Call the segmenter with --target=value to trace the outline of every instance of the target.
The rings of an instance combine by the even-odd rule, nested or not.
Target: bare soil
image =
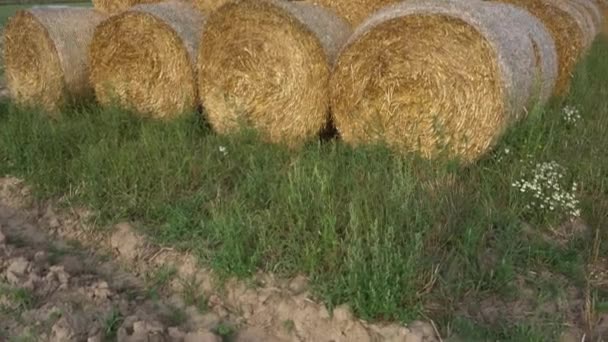
[[[261,341],[377,341],[422,342],[440,341],[434,324],[418,321],[406,326],[395,324],[373,324],[357,319],[346,305],[338,307],[330,313],[325,306],[314,301],[308,291],[308,281],[303,275],[290,279],[278,279],[270,274],[258,274],[249,281],[230,280],[219,282],[213,272],[200,266],[195,258],[186,252],[151,244],[129,223],[121,223],[108,230],[98,229],[90,223],[91,213],[85,210],[61,207],[53,203],[36,203],[20,179],[6,177],[0,179],[0,340],[37,341]],[[165,284],[156,287],[152,297],[150,283],[164,270],[171,270]]]

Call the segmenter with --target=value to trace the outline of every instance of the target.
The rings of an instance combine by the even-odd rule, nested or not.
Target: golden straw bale
[[[326,9],[309,3],[278,1],[244,0],[229,2],[210,15],[202,39],[198,60],[200,97],[211,125],[217,132],[224,134],[237,131],[242,127],[254,128],[264,140],[296,147],[315,136],[326,125],[329,115],[328,82],[331,66],[341,46],[349,37],[351,30],[348,24]]]
[[[558,60],[559,72],[555,90],[555,95],[563,95],[568,92],[573,72],[579,58],[583,52],[585,44],[585,34],[576,21],[570,14],[562,10],[549,0],[500,0],[500,1],[522,7],[541,20],[541,21],[550,32],[555,42],[558,55]]]
[[[88,80],[88,71],[87,48],[91,41],[95,27],[106,18],[103,14],[88,8],[66,7],[55,6],[51,8],[39,7],[17,12],[9,21],[4,31],[4,59],[7,84],[12,98],[19,104],[30,106],[39,106],[50,112],[55,112],[73,98],[83,98],[92,95]]]
[[[194,63],[205,18],[189,4],[176,0],[155,4],[138,5],[123,13],[112,17],[103,23],[96,29],[90,49],[91,73],[91,82],[98,100],[104,106],[115,102],[124,107],[154,118],[170,118],[195,109],[198,102],[195,67]]]
[[[509,6],[491,6],[484,2],[470,1],[411,0],[385,8],[371,17],[357,29],[338,58],[330,84],[332,110],[336,127],[344,141],[353,145],[382,142],[399,152],[417,152],[429,159],[445,153],[448,157],[456,157],[465,162],[474,161],[490,149],[510,124],[517,120],[528,103],[534,84],[535,61],[532,43],[524,29],[511,24]]]
[[[125,11],[134,6],[140,4],[144,4],[157,3],[163,0],[92,0],[93,6],[100,11],[110,14],[116,14]]]
[[[332,10],[340,16],[344,18],[355,27],[365,20],[368,17],[375,12],[388,5],[399,2],[401,0],[309,0],[310,2],[327,8]]]

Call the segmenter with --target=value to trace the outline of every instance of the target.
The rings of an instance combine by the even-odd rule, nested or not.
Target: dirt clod
[[[6,273],[6,278],[8,282],[12,285],[17,285],[21,284],[28,268],[30,264],[26,259],[22,257],[18,257],[9,261],[9,266]]]
[[[135,232],[132,226],[127,223],[120,223],[115,226],[115,232],[111,235],[110,242],[113,249],[118,252],[119,255],[130,261],[134,261],[139,256],[140,250],[144,247],[141,239]]]
[[[294,295],[298,295],[306,291],[308,287],[308,281],[306,277],[300,275],[293,278],[289,284],[289,289]]]
[[[53,326],[51,332],[51,342],[61,342],[76,341],[77,335],[70,323],[66,317],[61,317]]]
[[[192,332],[187,334],[184,338],[184,342],[222,342],[222,339],[218,336],[212,333],[207,331],[202,331],[204,332]]]
[[[351,310],[349,306],[347,305],[341,305],[337,307],[336,307],[333,312],[334,319],[338,321],[339,322],[349,321],[353,319],[353,315]]]

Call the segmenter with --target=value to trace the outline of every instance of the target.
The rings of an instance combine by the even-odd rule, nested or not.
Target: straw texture
[[[194,64],[205,19],[192,5],[177,1],[170,1],[157,4],[139,5],[122,14],[112,17],[99,26],[95,33],[90,51],[91,69],[91,81],[99,102],[104,105],[116,103],[146,116],[157,118],[170,118],[195,109],[198,102]]]
[[[235,132],[244,127],[255,129],[266,141],[285,144],[290,147],[296,147],[317,135],[327,122],[329,102],[327,88],[331,64],[343,43],[347,40],[351,32],[350,26],[330,11],[308,3],[279,1],[243,0],[228,3],[210,15],[202,40],[198,61],[200,96],[210,123],[217,132],[224,134]]]
[[[87,48],[91,41],[94,29],[106,16],[92,9],[71,7],[56,7],[50,8],[36,8],[17,12],[9,21],[4,31],[4,56],[6,77],[11,97],[19,104],[31,106],[40,106],[50,112],[56,112],[72,98],[81,98],[93,95],[88,82],[88,71]]]
[[[569,0],[578,4],[587,11],[587,12],[591,17],[595,27],[596,31],[596,36],[600,32],[602,27],[603,21],[603,17],[599,3],[594,0]],[[602,0],[597,0],[600,1]]]
[[[336,127],[345,141],[354,144],[382,142],[401,152],[418,152],[429,159],[443,153],[466,162],[474,161],[490,149],[508,126],[521,117],[521,113],[528,104],[533,87],[535,62],[532,44],[527,33],[522,28],[509,26],[510,6],[491,6],[475,1],[458,1],[412,0],[388,7],[377,13],[356,30],[337,62],[330,85],[332,107]]]
[[[309,0],[313,3],[332,10],[340,16],[344,18],[355,27],[361,23],[372,14],[385,6],[399,2],[399,0]]]
[[[537,76],[536,81],[537,93],[532,96],[538,95],[538,101],[542,104],[547,102],[554,92],[558,76],[558,57],[555,43],[551,35],[547,29],[539,19],[520,7],[509,4],[504,4],[497,2],[488,2],[487,5],[500,6],[509,6],[512,13],[509,17],[513,25],[524,29],[528,34],[533,44],[536,63],[536,72]]]
[[[125,11],[134,6],[140,4],[144,4],[157,3],[163,0],[92,0],[93,6],[98,10],[105,13],[110,14],[116,14]]]
[[[558,56],[558,63],[559,71],[555,89],[555,95],[563,95],[567,93],[569,89],[572,75],[578,59],[583,53],[586,42],[585,34],[575,19],[568,13],[556,6],[557,0],[499,0],[502,2],[509,3],[523,8],[538,18],[545,26],[551,34],[555,43]]]
[[[183,0],[186,1],[192,1],[195,6],[201,11],[204,13],[209,13],[217,9],[222,5],[228,1],[229,0]]]
[[[591,45],[597,33],[597,31],[591,15],[581,4],[574,0],[544,0],[552,6],[554,6],[566,13],[575,21],[583,34],[583,49],[582,53],[584,54]]]

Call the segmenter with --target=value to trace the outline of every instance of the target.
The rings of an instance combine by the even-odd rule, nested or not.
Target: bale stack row
[[[355,0],[315,0],[290,2],[279,0],[173,0],[95,0],[95,9],[45,8],[22,11],[7,26],[5,54],[7,77],[13,98],[19,103],[40,105],[53,112],[72,99],[94,92],[101,105],[117,104],[154,118],[171,118],[193,110],[202,103],[208,121],[217,133],[228,134],[245,127],[256,129],[265,140],[296,147],[316,137],[331,121],[344,141],[350,144],[384,143],[402,153],[416,152],[430,159],[444,154],[470,163],[489,151],[507,128],[523,118],[530,107],[567,92],[574,66],[591,44],[603,24],[602,8],[593,0]]]

